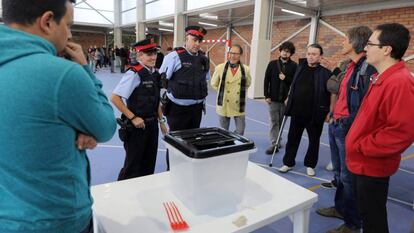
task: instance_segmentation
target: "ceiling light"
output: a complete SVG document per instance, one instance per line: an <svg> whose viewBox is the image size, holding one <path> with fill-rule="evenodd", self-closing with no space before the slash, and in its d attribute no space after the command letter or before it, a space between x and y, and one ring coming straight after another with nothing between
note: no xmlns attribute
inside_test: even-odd
<svg viewBox="0 0 414 233"><path fill-rule="evenodd" d="M204 22L198 22L198 24L209 26L216 27L219 25Z"/></svg>
<svg viewBox="0 0 414 233"><path fill-rule="evenodd" d="M175 26L173 25L175 24L164 21L159 21L158 24L162 26L171 27Z"/></svg>
<svg viewBox="0 0 414 233"><path fill-rule="evenodd" d="M305 14L293 11L285 9L281 9L281 11L288 13L289 13L301 16L305 16Z"/></svg>
<svg viewBox="0 0 414 233"><path fill-rule="evenodd" d="M202 13L204 14L199 14L200 17L203 18L217 20L218 18L218 16L207 14L209 13Z"/></svg>
<svg viewBox="0 0 414 233"><path fill-rule="evenodd" d="M175 31L171 29L159 28L157 29L161 31L173 32Z"/></svg>

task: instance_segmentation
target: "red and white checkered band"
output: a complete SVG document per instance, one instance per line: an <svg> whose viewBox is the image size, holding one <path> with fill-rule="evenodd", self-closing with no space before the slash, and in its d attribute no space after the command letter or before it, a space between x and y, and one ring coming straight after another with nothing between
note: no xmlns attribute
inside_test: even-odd
<svg viewBox="0 0 414 233"><path fill-rule="evenodd" d="M231 40L221 39L216 39L218 40L212 39L209 39L201 41L204 43L227 43L228 46L232 45L231 44Z"/></svg>

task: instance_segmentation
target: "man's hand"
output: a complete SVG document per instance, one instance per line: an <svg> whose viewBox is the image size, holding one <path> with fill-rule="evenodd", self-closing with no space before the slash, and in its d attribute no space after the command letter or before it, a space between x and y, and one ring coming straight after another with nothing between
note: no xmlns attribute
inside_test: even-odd
<svg viewBox="0 0 414 233"><path fill-rule="evenodd" d="M271 104L271 98L266 98L265 101L269 104Z"/></svg>
<svg viewBox="0 0 414 233"><path fill-rule="evenodd" d="M331 120L330 113L328 113L325 119L326 124L327 123L330 123L330 118Z"/></svg>
<svg viewBox="0 0 414 233"><path fill-rule="evenodd" d="M72 42L68 42L67 46L66 46L64 51L71 60L83 66L88 64L83 52L82 48L81 46L77 44Z"/></svg>
<svg viewBox="0 0 414 233"><path fill-rule="evenodd" d="M81 150L90 149L94 149L97 145L97 141L92 137L91 136L80 133L78 133L77 136L76 144L78 149Z"/></svg>
<svg viewBox="0 0 414 233"><path fill-rule="evenodd" d="M132 121L133 125L137 128L140 128L145 129L145 124L143 119L139 117L135 117Z"/></svg>
<svg viewBox="0 0 414 233"><path fill-rule="evenodd" d="M321 59L320 64L324 67L331 71L331 72L334 71L337 66L335 63L323 57L321 57Z"/></svg>
<svg viewBox="0 0 414 233"><path fill-rule="evenodd" d="M282 80L283 80L287 77L282 73L279 74L279 79Z"/></svg>
<svg viewBox="0 0 414 233"><path fill-rule="evenodd" d="M167 134L169 130L168 129L165 124L166 123L160 123L160 128L163 135Z"/></svg>

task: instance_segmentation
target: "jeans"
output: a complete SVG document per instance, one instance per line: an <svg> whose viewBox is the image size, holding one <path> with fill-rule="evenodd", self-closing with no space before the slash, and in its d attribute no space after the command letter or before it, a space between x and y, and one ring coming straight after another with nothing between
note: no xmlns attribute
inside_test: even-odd
<svg viewBox="0 0 414 233"><path fill-rule="evenodd" d="M335 122L329 125L329 137L332 163L334 168L335 179L337 182L337 187L335 195L335 207L338 212L343 215L345 224L349 227L353 229L359 229L361 226L361 219L358 213L356 198L356 195L354 187L354 175L350 173L346 165L345 156L346 158L345 147L345 138L347 130L342 123L335 123Z"/></svg>

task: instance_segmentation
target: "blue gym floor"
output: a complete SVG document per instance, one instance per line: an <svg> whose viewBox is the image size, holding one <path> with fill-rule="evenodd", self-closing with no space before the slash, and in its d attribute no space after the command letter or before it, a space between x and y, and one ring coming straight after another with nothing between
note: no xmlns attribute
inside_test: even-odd
<svg viewBox="0 0 414 233"><path fill-rule="evenodd" d="M317 193L319 200L312 208L310 218L310 233L323 233L342 224L341 220L319 216L315 212L316 208L332 206L335 190L329 190L320 187L320 183L332 180L332 173L324 169L330 159L329 143L326 124L322 133L318 165L316 169L316 177L307 177L303 163L303 158L307 148L308 140L304 133L296 159L297 163L293 171L285 174L278 173L276 169L282 165L282 157L284 153L284 146L275 157L273 168L268 167L271 156L266 155L265 151L269 144L268 134L269 126L269 118L267 104L261 100L248 100L246 108L246 128L244 136L254 141L258 150L250 156L250 161L254 162L273 172ZM413 202L414 198L414 164L414 144L403 153L399 171L391 179L389 191L388 216L390 232L395 233L408 233L414 220ZM116 133L111 140L103 144L99 144L97 148L87 152L91 163L92 185L116 181L119 172L123 164L125 155L122 144ZM203 117L201 127L218 126L218 118L215 109L216 92L210 90L207 99L207 113ZM110 74L109 70L103 69L96 73L97 78L103 82L103 89L109 98L112 91L123 76L119 73ZM254 231L256 233L281 233L292 232L292 224L288 217ZM163 172L166 170L164 145L160 137L157 159L156 173ZM286 139L290 121L287 121L282 137ZM233 120L229 130L234 130ZM121 114L114 108L116 116ZM283 145L287 141L282 141Z"/></svg>

